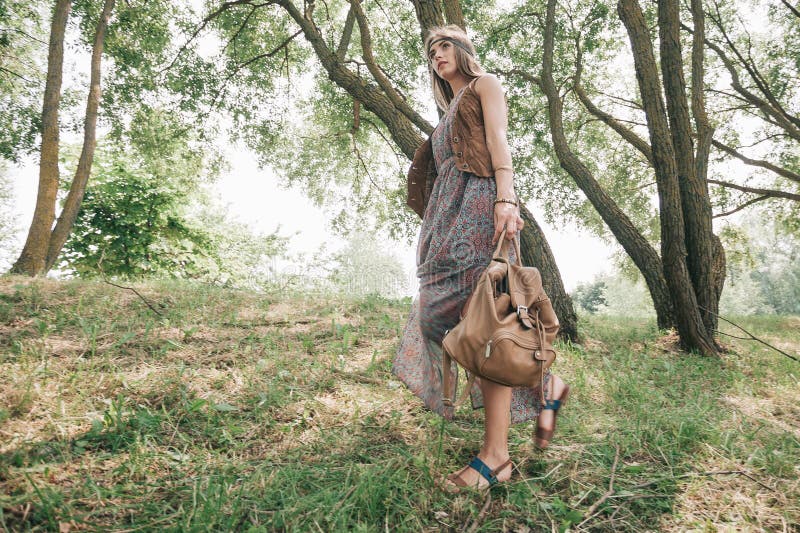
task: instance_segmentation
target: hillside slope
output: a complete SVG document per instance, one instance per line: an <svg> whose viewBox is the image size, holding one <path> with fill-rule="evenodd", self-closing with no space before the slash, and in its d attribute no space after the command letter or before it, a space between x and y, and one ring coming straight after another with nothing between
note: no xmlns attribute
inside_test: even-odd
<svg viewBox="0 0 800 533"><path fill-rule="evenodd" d="M154 282L133 285L141 295L100 282L37 280L0 277L0 526L7 530L184 530L539 531L545 528L603 531L702 530L791 531L800 527L800 365L756 343L731 340L731 352L716 360L676 352L673 337L658 332L652 323L591 317L581 323L587 338L583 345L559 346L558 370L574 387L552 446L544 453L533 450L531 424L512 427L511 452L517 468L513 480L489 493L446 494L436 486L444 475L462 466L480 445L481 415L466 408L455 422L443 423L391 376L390 368L410 302L305 294L256 294L182 282ZM763 339L793 353L800 351L800 317L750 317L742 324Z"/></svg>

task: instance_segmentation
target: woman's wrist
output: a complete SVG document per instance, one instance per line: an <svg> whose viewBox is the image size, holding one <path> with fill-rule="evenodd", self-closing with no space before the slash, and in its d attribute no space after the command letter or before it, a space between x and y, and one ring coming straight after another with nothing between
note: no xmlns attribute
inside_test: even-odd
<svg viewBox="0 0 800 533"><path fill-rule="evenodd" d="M517 201L517 196L514 191L513 189L507 190L502 190L498 189L496 196L497 199L505 198L507 199L511 199Z"/></svg>
<svg viewBox="0 0 800 533"><path fill-rule="evenodd" d="M494 202L495 207L502 204L508 207L518 207L519 204L516 198L502 197L498 197Z"/></svg>

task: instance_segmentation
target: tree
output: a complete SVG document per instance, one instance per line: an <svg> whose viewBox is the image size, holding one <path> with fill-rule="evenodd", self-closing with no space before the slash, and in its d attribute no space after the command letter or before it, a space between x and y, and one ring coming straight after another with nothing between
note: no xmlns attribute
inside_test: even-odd
<svg viewBox="0 0 800 533"><path fill-rule="evenodd" d="M67 21L72 5L70 0L57 0L52 19L48 60L48 71L42 113L43 128L40 159L39 186L33 220L23 250L12 268L13 272L34 276L44 274L52 268L71 229L78 211L92 167L96 138L97 112L100 100L100 69L105 35L115 0L106 0L97 22L92 50L90 88L86 107L83 148L77 169L60 217L54 228L56 201L59 183L58 159L59 155L59 110L61 93L64 40Z"/></svg>
<svg viewBox="0 0 800 533"><path fill-rule="evenodd" d="M579 305L589 313L593 314L607 304L605 295L606 289L606 283L601 279L592 282L579 285L573 292L571 296Z"/></svg>
<svg viewBox="0 0 800 533"><path fill-rule="evenodd" d="M362 153L363 146L386 142L392 153L408 161L416 148L434 128L414 107L407 94L419 87L424 62L420 39L407 37L444 21L465 24L459 2L415 3L415 16L409 16L406 4L392 3L389 12L380 5L353 0L345 4L327 4L316 20L314 2L307 2L302 10L290 0L280 0L275 3L225 2L204 18L197 32L213 22L222 32L226 43L223 48L230 62L228 80L256 78L255 72L271 72L271 77L262 76L254 82L276 84L275 77L285 68L286 83L290 83L291 55L306 57L307 52L295 38L302 34L330 82L319 77L316 86L318 98L309 97L325 119L317 122L315 113L293 118L308 119L309 127L304 130L303 149L299 149L296 141L288 142L281 137L282 130L298 131L285 123L275 120L276 112L261 121L257 119L250 142L267 160L271 159L289 167L289 176L296 170L307 190L322 197L334 192L328 182L337 164L349 166L348 176L362 176L369 192L362 197L372 198L371 207L382 204L378 209L384 223L388 220L413 225L410 213L405 209L402 177L405 169L391 173L387 188L374 176L381 174ZM564 334L573 338L577 336L576 317L548 245L530 248L531 243L547 243L531 214L526 212L527 224L523 232L524 260L542 269L545 288L555 303ZM262 40L239 39L244 35L261 35ZM251 119L256 112L249 109L241 115ZM298 154L295 159L286 162L285 153ZM360 200L352 199L346 205L351 206ZM280 9L284 16L274 16Z"/></svg>
<svg viewBox="0 0 800 533"><path fill-rule="evenodd" d="M12 270L30 275L44 275L56 262L62 247L71 231L91 174L98 119L104 118L114 138L122 138L132 117L139 109L160 101L168 101L173 114L181 119L187 131L191 120L200 123L209 116L207 90L215 88L215 78L195 50L186 50L180 61L172 60L169 69L165 67L167 56L172 53L173 35L176 28L182 28L186 20L186 7L167 0L149 0L145 2L126 2L117 7L113 0L100 2L58 0L53 11L48 58L48 72L41 115L42 127L39 188L36 207L25 246ZM60 181L58 167L59 137L59 115L63 102L61 91L63 52L67 22L73 9L81 45L86 45L91 52L91 71L82 129L84 137L80 159L55 226L56 201ZM107 74L106 89L101 94L101 60L105 54L114 60L102 69ZM215 121L205 120L203 143L208 144L215 131ZM116 13L114 23L110 24L112 10Z"/></svg>
<svg viewBox="0 0 800 533"><path fill-rule="evenodd" d="M122 139L107 138L99 150L93 179L88 187L72 232L65 246L59 268L72 271L81 276L92 276L102 272L108 276L133 277L165 275L202 280L234 286L257 287L259 280L259 270L264 270L264 262L283 252L287 240L276 235L254 235L243 225L231 220L230 214L216 205L202 186L215 178L217 169L213 159L199 147L194 136L186 132L180 120L164 109L150 109L137 112Z"/></svg>
<svg viewBox="0 0 800 533"><path fill-rule="evenodd" d="M642 11L636 0L619 0L618 13L629 34L640 92L648 126L659 197L661 226L661 258L665 278L672 298L674 319L684 347L711 354L717 351L713 336L717 322L718 303L724 275L712 268L724 260L722 246L716 245L711 226L711 211L705 174L711 135L707 122L702 98L703 76L703 58L702 41L693 65L695 119L700 137L696 154L693 148L680 42L678 3L671 0L660 0L658 4L661 68L666 109L661 98L662 91L650 38ZM699 30L704 14L695 0L692 13Z"/></svg>
<svg viewBox="0 0 800 533"><path fill-rule="evenodd" d="M790 315L800 314L800 236L793 228L771 219L772 213L761 213L767 209L763 205L748 213L737 227L727 228L723 236L729 244L729 259L727 267L729 279L728 287L721 301L723 312L735 315L774 313Z"/></svg>
<svg viewBox="0 0 800 533"><path fill-rule="evenodd" d="M553 145L561 165L574 179L645 277L651 292L661 326L676 324L684 347L708 353L717 353L712 331L716 329L716 314L723 276L719 267L723 251L711 229L711 212L705 177L710 139L702 96L702 40L699 55L693 62L693 78L695 85L693 105L696 123L704 135L695 154L692 144L679 34L677 5L668 1L661 1L658 7L661 67L667 104L662 101L662 90L650 35L641 10L636 0L620 0L617 11L629 34L638 84L647 122L651 145L648 160L655 172L659 199L661 254L660 258L643 235L598 182L591 171L570 148L563 126L563 99L553 79L553 61L555 45L555 1L548 1L544 29L543 65L541 78L522 72L525 77L539 86L547 99ZM576 46L576 70L572 81L576 94L580 92L582 62L582 32L591 29L593 19L602 18L603 12L591 11L574 35ZM629 134L637 147L646 144L642 139ZM696 21L703 18L696 5L693 11ZM687 248L692 259L686 263Z"/></svg>
<svg viewBox="0 0 800 533"><path fill-rule="evenodd" d="M348 294L366 295L371 293L389 297L398 297L406 294L407 281L403 267L399 260L379 245L372 235L353 233L344 249L334 255L335 266L330 278L334 285Z"/></svg>

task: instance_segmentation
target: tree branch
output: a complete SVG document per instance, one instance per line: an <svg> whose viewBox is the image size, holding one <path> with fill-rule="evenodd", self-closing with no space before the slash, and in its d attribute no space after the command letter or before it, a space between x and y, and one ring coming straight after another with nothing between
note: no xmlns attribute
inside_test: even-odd
<svg viewBox="0 0 800 533"><path fill-rule="evenodd" d="M749 102L760 110L765 116L773 119L777 125L787 131L790 136L796 140L800 141L800 129L795 126L780 110L775 108L767 101L759 97L742 86L738 71L732 61L718 45L707 38L704 39L705 44L715 52L731 75L731 86ZM710 17L717 27L724 33L724 29L716 18ZM693 30L687 26L682 24L681 28L688 32L693 33Z"/></svg>
<svg viewBox="0 0 800 533"><path fill-rule="evenodd" d="M698 141L695 157L695 170L698 178L702 183L707 179L708 171L708 163L714 131L709 122L706 109L704 86L705 36L705 21L702 0L691 0L691 11L694 25L691 66L692 70L692 94L691 99L692 113L694 117Z"/></svg>
<svg viewBox="0 0 800 533"><path fill-rule="evenodd" d="M316 25L303 14L291 0L276 0L301 29L307 41L311 44L318 59L332 81L347 92L355 99L359 100L364 107L380 118L390 132L393 139L407 157L412 158L415 150L423 141L416 126L406 115L397 112L397 108L380 88L367 83L345 66L328 46ZM422 131L429 134L434 128L424 121Z"/></svg>
<svg viewBox="0 0 800 533"><path fill-rule="evenodd" d="M713 215L713 218L718 218L728 216L744 209L758 202L771 198L772 197L767 195L763 195L748 201L732 210L725 212Z"/></svg>
<svg viewBox="0 0 800 533"><path fill-rule="evenodd" d="M106 249L104 248L99 259L97 263L97 267L100 272L104 282L114 287L132 291L146 304L148 308L152 311L158 316L162 316L162 313L157 310L143 295L138 292L135 288L121 285L114 283L108 280L107 276L102 267L102 263L105 255Z"/></svg>
<svg viewBox="0 0 800 533"><path fill-rule="evenodd" d="M604 495L593 504L590 507L583 515L587 517L575 527L579 530L582 526L596 516L595 512L606 500L614 494L615 490L613 486L620 453L620 449L619 445L616 445L616 451L611 471L608 489Z"/></svg>
<svg viewBox="0 0 800 533"><path fill-rule="evenodd" d="M7 27L8 28L0 28L0 32L11 32L18 33L42 45L47 45L48 42L38 38L20 29Z"/></svg>
<svg viewBox="0 0 800 533"><path fill-rule="evenodd" d="M342 35L339 44L337 48L336 55L340 61L344 61L346 56L347 50L349 46L355 22L355 12L354 7L352 4L347 15Z"/></svg>
<svg viewBox="0 0 800 533"><path fill-rule="evenodd" d="M358 147L356 139L354 132L350 132L352 143L353 152L363 168L369 180L374 187L381 193L385 195L386 191L375 182L363 157Z"/></svg>
<svg viewBox="0 0 800 533"><path fill-rule="evenodd" d="M755 188L740 185L730 182L712 179L709 179L708 182L722 187L735 189L743 192L752 193L774 198L782 198L800 202L800 194L793 193L779 190Z"/></svg>
<svg viewBox="0 0 800 533"><path fill-rule="evenodd" d="M22 75L16 72L1 66L0 67L0 72L5 72L13 76L22 80L27 83L31 83L33 81L26 78Z"/></svg>
<svg viewBox="0 0 800 533"><path fill-rule="evenodd" d="M739 159L748 165L764 168L773 172L781 176L796 182L800 182L800 174L797 173L764 160L752 159L739 152L735 149L728 146L718 141L714 140L711 142L715 147Z"/></svg>
<svg viewBox="0 0 800 533"><path fill-rule="evenodd" d="M219 8L205 17L186 42L180 48L171 62L159 72L162 73L172 68L179 58L185 52L188 47L206 27L212 21L228 10L239 5L249 5L257 8L276 3L275 1L269 1L258 4L254 4L253 0L234 0L223 2Z"/></svg>
<svg viewBox="0 0 800 533"><path fill-rule="evenodd" d="M244 68L262 59L268 58L273 56L283 49L287 47L290 42L302 32L302 30L298 30L275 48L269 52L259 54L238 65L235 66L233 71L227 75L220 88L215 94L210 106L213 109L217 104L217 102L220 97L225 91L230 80L240 72Z"/></svg>
<svg viewBox="0 0 800 533"><path fill-rule="evenodd" d="M620 121L609 114L601 110L591 101L583 88L580 84L575 84L574 89L575 93L580 101L589 112L607 125L621 136L626 141L643 154L648 163L652 166L653 162L652 152L649 144L629 128L624 126Z"/></svg>
<svg viewBox="0 0 800 533"><path fill-rule="evenodd" d="M229 46L234 45L234 54L235 52L235 42L242 31L250 20L253 15L257 10L261 6L255 5L257 6L252 6L252 8L229 41L226 44L223 48L223 51L228 49Z"/></svg>
<svg viewBox="0 0 800 533"><path fill-rule="evenodd" d="M791 355L759 338L754 336L754 335L737 324L723 317L718 315L718 318L734 326L746 334L748 338L743 340L755 340L797 362L800 362L800 359ZM766 486L759 482L763 486L771 490L775 490L770 487ZM722 333L724 334L733 337L733 335ZM739 336L734 338L740 338Z"/></svg>
<svg viewBox="0 0 800 533"><path fill-rule="evenodd" d="M372 49L370 32L366 16L361 6L361 0L349 0L357 22L359 26L361 38L362 56L366 64L369 71L392 103L396 108L419 128L424 131L428 124L426 120L410 107L397 91L378 65L375 60Z"/></svg>
<svg viewBox="0 0 800 533"><path fill-rule="evenodd" d="M786 0L781 0L784 5L797 17L800 18L800 10L799 10L793 6Z"/></svg>

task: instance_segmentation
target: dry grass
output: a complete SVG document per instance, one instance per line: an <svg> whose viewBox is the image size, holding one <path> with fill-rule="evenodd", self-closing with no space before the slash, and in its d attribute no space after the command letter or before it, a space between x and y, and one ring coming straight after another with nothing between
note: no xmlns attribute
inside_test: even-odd
<svg viewBox="0 0 800 533"><path fill-rule="evenodd" d="M513 482L494 490L485 512L483 494L447 495L437 488L438 479L470 458L481 436L480 413L465 410L458 420L445 424L425 410L388 372L409 303L318 295L260 295L181 283L142 283L136 288L163 313L156 317L136 295L96 282L0 278L0 525L5 530L187 529L344 530L454 530L473 522L482 531L594 530L599 531L792 531L800 528L800 394L798 366L757 345L736 341L720 361L678 353L675 335L664 336L647 323L595 318L585 322L586 341L580 346L561 346L557 367L575 390L552 446L544 454L532 448L530 423L513 427L510 438L518 472ZM747 327L789 350L798 348L797 317L750 319ZM589 517L588 512L607 490L617 449L614 491Z"/></svg>

